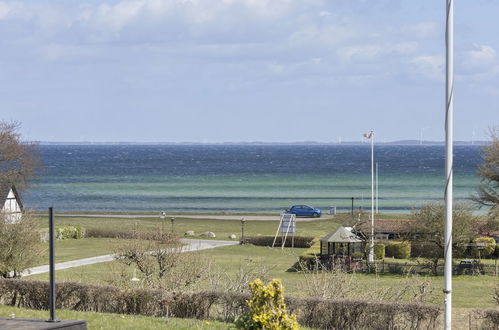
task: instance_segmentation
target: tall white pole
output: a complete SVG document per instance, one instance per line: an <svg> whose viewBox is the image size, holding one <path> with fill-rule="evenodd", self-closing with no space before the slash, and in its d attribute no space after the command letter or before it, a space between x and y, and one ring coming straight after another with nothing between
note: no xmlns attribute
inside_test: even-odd
<svg viewBox="0 0 499 330"><path fill-rule="evenodd" d="M451 329L452 313L452 234L453 186L453 86L454 82L453 71L453 0L446 0L446 103L445 126L445 155L446 153L445 163L446 183L444 196L445 202L445 244L444 257L445 261L444 266L444 290L445 316L445 329Z"/></svg>
<svg viewBox="0 0 499 330"><path fill-rule="evenodd" d="M371 239L369 253L369 262L374 262L374 204L374 150L374 131L371 131L370 135L371 137Z"/></svg>
<svg viewBox="0 0 499 330"><path fill-rule="evenodd" d="M374 213L378 214L378 164L376 161L376 180L375 178L376 186L376 212Z"/></svg>

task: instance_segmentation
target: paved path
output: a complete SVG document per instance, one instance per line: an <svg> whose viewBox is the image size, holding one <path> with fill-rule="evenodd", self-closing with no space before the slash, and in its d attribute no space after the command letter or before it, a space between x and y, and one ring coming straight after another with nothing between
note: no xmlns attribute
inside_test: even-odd
<svg viewBox="0 0 499 330"><path fill-rule="evenodd" d="M196 215L182 214L167 214L166 219L173 217L177 218L192 219L204 219L227 220L240 220L243 218L248 221L280 221L280 215L246 215L242 214L230 215L197 214ZM56 217L69 217L92 218L119 218L124 219L147 218L159 219L159 215L143 214L55 214ZM297 221L302 222L329 219L333 219L332 215L325 214L320 218L297 218Z"/></svg>
<svg viewBox="0 0 499 330"><path fill-rule="evenodd" d="M240 243L237 241L203 240L199 239L181 239L182 242L187 244L183 247L182 252L186 252L202 250L214 248L222 246L238 245ZM59 263L55 264L55 269L59 270L105 262L109 262L115 260L115 254L107 254L109 255L104 255L82 259ZM45 265L41 266L35 267L25 270L22 274L22 276L35 275L49 272L49 265Z"/></svg>

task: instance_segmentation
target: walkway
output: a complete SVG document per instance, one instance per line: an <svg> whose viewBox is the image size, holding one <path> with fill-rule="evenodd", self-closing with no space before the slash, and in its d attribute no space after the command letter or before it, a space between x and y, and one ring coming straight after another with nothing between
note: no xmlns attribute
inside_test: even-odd
<svg viewBox="0 0 499 330"><path fill-rule="evenodd" d="M240 220L243 218L248 221L280 221L280 215L254 215L237 214L227 215L205 214L196 214L192 215L188 214L167 214L165 219L169 219L172 217L184 219L201 219L224 220ZM108 218L131 219L142 218L159 219L159 215L143 214L84 214L86 213L78 214L55 214L55 217L101 218ZM323 216L319 218L306 218L298 217L296 221L303 222L322 220L331 220L335 218L331 215L327 214L323 214ZM43 214L34 214L40 216L47 216Z"/></svg>
<svg viewBox="0 0 499 330"><path fill-rule="evenodd" d="M186 244L183 248L181 252L187 252L203 250L224 246L239 245L238 241L205 240L197 239L181 239L182 242ZM82 259L59 263L55 264L55 271L60 270L105 262L109 262L115 260L115 254L107 254L109 255L104 255ZM22 274L22 276L26 276L40 274L49 272L49 265L40 266L26 269Z"/></svg>

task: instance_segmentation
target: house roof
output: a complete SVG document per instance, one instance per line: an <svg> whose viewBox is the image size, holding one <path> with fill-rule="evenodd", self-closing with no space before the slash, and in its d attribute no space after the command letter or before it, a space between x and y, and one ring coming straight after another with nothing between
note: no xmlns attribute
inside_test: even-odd
<svg viewBox="0 0 499 330"><path fill-rule="evenodd" d="M321 242L340 243L359 243L363 241L363 240L358 237L354 234L348 229L344 227L339 227L336 231L329 234L324 237L320 240Z"/></svg>
<svg viewBox="0 0 499 330"><path fill-rule="evenodd" d="M375 233L406 233L410 230L410 226L414 223L414 220L391 220L375 219L374 224L374 229ZM370 232L371 228L371 221L366 221L357 226L356 229L361 232L365 233Z"/></svg>
<svg viewBox="0 0 499 330"><path fill-rule="evenodd" d="M0 208L2 208L5 203L9 193L11 189L12 189L20 208L23 209L23 206L21 200L17 191L14 185L9 183L0 183Z"/></svg>

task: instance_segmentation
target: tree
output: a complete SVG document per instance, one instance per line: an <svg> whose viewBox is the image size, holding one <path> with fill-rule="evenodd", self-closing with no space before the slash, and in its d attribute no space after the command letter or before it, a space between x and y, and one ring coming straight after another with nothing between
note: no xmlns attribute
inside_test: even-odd
<svg viewBox="0 0 499 330"><path fill-rule="evenodd" d="M38 153L38 149L36 143L25 142L21 140L21 136L19 130L20 125L17 123L9 123L0 121L0 181L8 182L15 184L17 188L21 190L27 187L29 182L35 175L40 163Z"/></svg>
<svg viewBox="0 0 499 330"><path fill-rule="evenodd" d="M116 255L115 259L120 263L128 267L132 267L138 270L142 286L149 288L163 289L168 290L185 290L194 285L205 277L208 268L202 256L198 254L188 253L183 253L183 246L179 239L171 234L163 232L159 227L156 231L151 233L134 230L132 234L132 239L124 241L116 250ZM125 271L122 277L113 280L113 284L126 287L130 285L129 274Z"/></svg>
<svg viewBox="0 0 499 330"><path fill-rule="evenodd" d="M474 198L474 200L482 205L489 206L491 207L491 212L497 214L497 210L499 203L499 129L496 128L491 130L492 143L483 149L484 155L484 162L478 167L478 174L481 178L481 183L477 190L477 194Z"/></svg>
<svg viewBox="0 0 499 330"><path fill-rule="evenodd" d="M423 252L420 257L430 258L432 262L431 266L433 274L437 276L437 267L439 259L444 258L444 251L445 243L444 232L445 226L444 222L445 208L442 203L428 203L418 210L415 210L412 215L413 220L410 224L411 240L422 245L421 249L417 249ZM462 204L456 204L453 208L453 226L452 230L453 246L458 247L471 241L473 235L472 228L474 222L474 218L469 207Z"/></svg>
<svg viewBox="0 0 499 330"><path fill-rule="evenodd" d="M0 253L0 277L7 278L16 277L20 277L22 272L36 263L42 251L41 238L37 223L33 218L25 215L20 221L12 224L5 221L4 216L0 216L0 240L1 244Z"/></svg>

